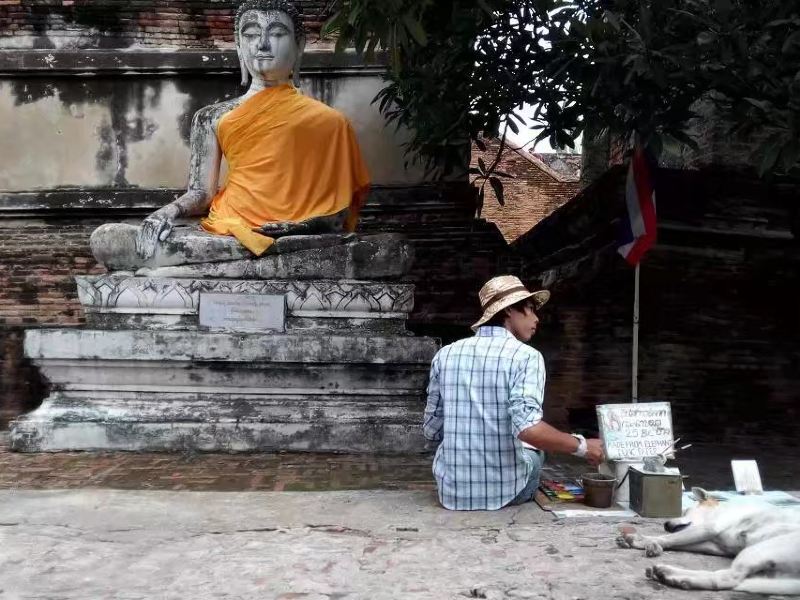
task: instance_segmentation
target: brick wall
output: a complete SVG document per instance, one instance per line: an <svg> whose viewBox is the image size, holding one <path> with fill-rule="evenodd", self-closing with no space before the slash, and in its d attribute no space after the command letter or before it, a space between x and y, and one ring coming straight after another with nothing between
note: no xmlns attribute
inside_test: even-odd
<svg viewBox="0 0 800 600"><path fill-rule="evenodd" d="M800 302L800 260L791 257L791 252L752 248L706 249L695 240L674 238L648 254L641 271L639 381L639 399L667 401L672 403L675 431L688 442L747 444L790 446L800 433L800 317L796 309ZM581 286L558 290L543 314L543 322L533 344L543 352L548 370L546 415L554 424L574 428L593 421L595 405L630 401L631 391L633 271L610 253L603 272Z"/></svg>
<svg viewBox="0 0 800 600"><path fill-rule="evenodd" d="M0 5L0 48L121 48L134 46L157 47L182 47L227 48L233 46L233 16L238 2L229 0L56 0L1 0ZM325 19L326 0L300 0L295 4L303 10L306 25L313 40Z"/></svg>
<svg viewBox="0 0 800 600"><path fill-rule="evenodd" d="M505 206L501 206L490 186L486 186L485 198L481 216L491 222L495 223L509 243L513 241L575 195L581 189L578 179L558 175L524 151L519 151L509 148L505 152L497 170L510 174L514 178L503 178ZM500 144L495 140L485 140L488 149L484 152L473 146L472 159L472 166L476 167L481 157L487 165L493 164Z"/></svg>
<svg viewBox="0 0 800 600"><path fill-rule="evenodd" d="M9 420L20 414L36 407L41 399L45 396L46 384L39 375L37 370L23 357L22 350L24 332L21 328L4 326L0 326L0 430L4 428Z"/></svg>
<svg viewBox="0 0 800 600"><path fill-rule="evenodd" d="M35 370L22 356L22 341L24 328L32 326L78 325L83 320L72 275L98 271L88 247L88 237L92 229L101 222L96 220L65 220L1 219L0 224L0 353L0 425L9 418L35 406L42 398L42 383Z"/></svg>
<svg viewBox="0 0 800 600"><path fill-rule="evenodd" d="M800 431L800 256L789 232L788 207L800 197L800 187L758 181L735 173L676 172L666 175L659 189L659 242L646 256L641 266L639 392L641 400L664 400L672 403L676 434L691 442L793 446ZM553 298L542 314L544 321L533 343L543 351L548 369L546 416L556 424L575 427L593 422L596 404L629 401L631 392L632 313L634 273L614 251L612 215L622 203L623 167L614 171L613 182L579 198L585 203L569 213L555 215L522 240L526 264L522 272L533 279L557 272L562 280L553 286Z"/></svg>
<svg viewBox="0 0 800 600"><path fill-rule="evenodd" d="M92 229L102 222L97 220L82 221L32 220L0 220L1 241L0 249L0 324L4 326L22 326L30 324L47 325L73 325L81 322L81 314L74 284L70 279L73 274L96 272L97 268L88 248L88 239Z"/></svg>

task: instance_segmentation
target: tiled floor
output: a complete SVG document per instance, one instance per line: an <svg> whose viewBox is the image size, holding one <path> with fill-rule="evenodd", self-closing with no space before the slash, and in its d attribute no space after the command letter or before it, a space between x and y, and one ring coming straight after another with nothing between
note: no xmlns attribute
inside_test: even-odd
<svg viewBox="0 0 800 600"><path fill-rule="evenodd" d="M431 457L427 455L395 456L280 453L276 454L174 454L107 452L88 453L84 452L25 454L8 451L7 433L0 433L0 488L51 489L98 487L102 488L217 491L312 491L366 489L426 490L434 487L430 469ZM710 447L697 447L685 452L678 465L689 478L686 485L700 485L709 489L728 489L732 487L729 463L730 458L758 458L765 486L772 489L798 489L797 477L800 473L800 459L797 448L770 451L755 447L749 449ZM560 457L558 461L549 460L545 475L552 477L576 476L588 469L580 460Z"/></svg>

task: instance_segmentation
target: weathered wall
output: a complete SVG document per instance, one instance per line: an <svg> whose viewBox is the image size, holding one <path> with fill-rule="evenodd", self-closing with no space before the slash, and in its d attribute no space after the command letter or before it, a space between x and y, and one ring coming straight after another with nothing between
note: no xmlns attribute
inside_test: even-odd
<svg viewBox="0 0 800 600"><path fill-rule="evenodd" d="M573 176L560 174L526 152L507 148L497 168L501 171L512 176L512 178L502 178L504 189L504 205L500 205L493 190L487 184L481 216L488 221L496 224L508 242L512 242L574 196L580 189L580 182ZM482 151L473 145L471 166L477 167L479 157L488 165L493 163L499 149L499 142L495 140L484 140L487 150Z"/></svg>
<svg viewBox="0 0 800 600"><path fill-rule="evenodd" d="M676 433L688 441L793 445L800 431L800 245L790 232L791 208L800 198L800 185L769 184L731 173L673 174L659 185L659 243L644 258L641 269L640 398L672 402ZM614 251L613 215L619 215L624 169L618 169L614 176L579 199L573 211L555 215L519 241L518 248L526 254L526 274L548 280L559 278L535 343L544 353L548 367L547 414L555 423L581 425L581 418L591 422L595 404L630 400L633 285L634 273Z"/></svg>
<svg viewBox="0 0 800 600"><path fill-rule="evenodd" d="M0 54L0 160L5 165L0 175L0 190L34 190L66 187L125 188L182 188L187 184L189 155L188 140L192 115L201 107L243 93L239 86L235 53L190 51L164 53L149 51L128 52L123 55L113 51L7 52ZM406 169L402 146L405 134L384 126L384 119L371 102L381 86L381 67L358 65L352 56L335 60L330 53L308 53L302 83L303 91L342 111L351 119L375 184L411 183L423 180L421 169ZM36 168L31 168L31 158L36 156Z"/></svg>
<svg viewBox="0 0 800 600"><path fill-rule="evenodd" d="M233 43L232 19L238 2L231 0L43 0L4 0L0 5L0 48L122 48L139 46L202 47L231 47ZM296 4L303 10L306 26L313 40L325 18L327 3L323 0L297 0Z"/></svg>
<svg viewBox="0 0 800 600"><path fill-rule="evenodd" d="M73 274L98 271L88 248L88 237L93 227L101 223L99 219L3 218L0 213L0 425L12 417L32 408L43 396L43 384L36 370L22 357L22 343L25 327L35 326L78 325L83 319L77 300Z"/></svg>

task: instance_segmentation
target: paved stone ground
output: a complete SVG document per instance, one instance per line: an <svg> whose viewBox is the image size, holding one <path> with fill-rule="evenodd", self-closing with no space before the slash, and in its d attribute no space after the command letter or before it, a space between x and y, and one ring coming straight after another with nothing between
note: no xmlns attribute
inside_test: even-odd
<svg viewBox="0 0 800 600"><path fill-rule="evenodd" d="M621 522L594 518L557 521L531 504L494 512L455 513L439 509L432 492L389 491L220 493L111 490L64 490L52 491L0 490L0 597L11 599L184 599L250 598L307 599L534 599L538 600L645 599L741 600L755 596L726 592L688 592L667 588L644 577L646 567L660 561L690 568L719 568L729 562L723 558L676 553L650 560L639 551L618 549L614 541ZM659 524L637 518L633 523L641 530L654 530Z"/></svg>
<svg viewBox="0 0 800 600"><path fill-rule="evenodd" d="M186 454L85 453L23 454L9 452L4 437L0 435L0 488L0 599L188 598L403 599L525 598L541 600L650 599L740 600L756 596L735 593L685 592L669 589L644 577L645 568L657 562L636 551L618 549L614 540L623 521L595 518L557 520L533 504L493 512L457 513L442 510L436 503L428 456L362 456L295 454ZM679 462L692 484L718 489L731 488L729 458L758 458L767 488L796 489L798 457L757 449L698 448ZM722 568L727 559L675 553L657 561L695 568ZM586 469L580 461L568 460L549 465L549 476L574 475ZM640 530L660 530L660 522L638 518L630 522Z"/></svg>

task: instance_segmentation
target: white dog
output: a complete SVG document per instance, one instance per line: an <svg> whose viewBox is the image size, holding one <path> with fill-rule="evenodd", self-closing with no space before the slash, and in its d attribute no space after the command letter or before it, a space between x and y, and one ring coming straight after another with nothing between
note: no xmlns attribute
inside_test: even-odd
<svg viewBox="0 0 800 600"><path fill-rule="evenodd" d="M667 521L664 526L668 533L660 536L644 536L630 532L623 533L618 539L619 545L626 548L644 549L649 557L657 556L668 549L735 557L729 568L715 571L692 570L665 565L657 565L647 571L647 576L668 585L685 589L728 590L765 594L800 595L800 508L774 506L762 501L753 501L752 497L721 503L699 488L692 488L698 504L685 512L685 516Z"/></svg>

